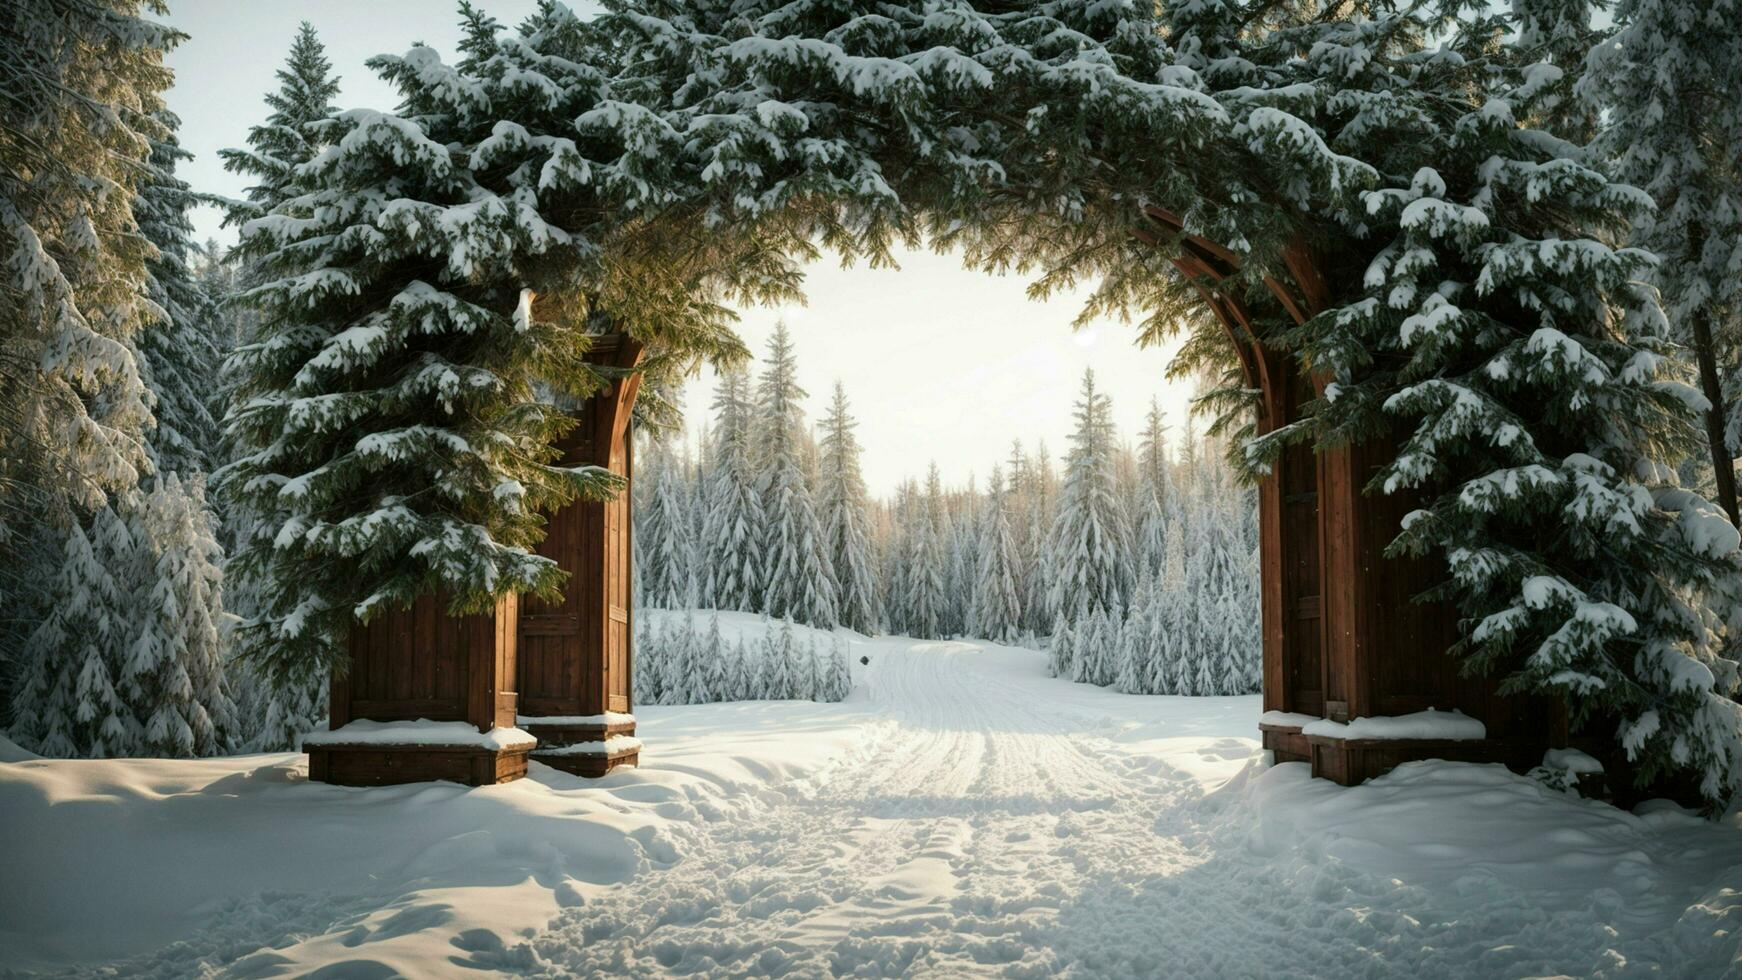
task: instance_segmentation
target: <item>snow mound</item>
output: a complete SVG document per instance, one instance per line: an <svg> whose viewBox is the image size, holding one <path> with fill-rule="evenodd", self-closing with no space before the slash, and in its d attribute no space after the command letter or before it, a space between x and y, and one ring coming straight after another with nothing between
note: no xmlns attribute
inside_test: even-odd
<svg viewBox="0 0 1742 980"><path fill-rule="evenodd" d="M0 974L102 967L118 975L303 975L329 966L333 975L445 976L483 949L498 948L615 886L679 862L708 822L748 816L763 801L806 792L817 775L866 742L865 717L840 705L786 702L638 709L641 737L657 740L657 758L598 780L575 777L533 761L527 778L499 786L470 788L444 782L358 789L311 783L305 755L286 753L197 760L36 760L0 745L10 764L0 764L0 866L12 887L0 889Z"/></svg>
<svg viewBox="0 0 1742 980"><path fill-rule="evenodd" d="M1352 740L1402 740L1406 739L1479 740L1486 737L1485 724L1460 712L1440 711L1431 709L1399 716L1374 716L1357 718L1345 724L1326 719L1316 720L1302 726L1303 735Z"/></svg>
<svg viewBox="0 0 1742 980"><path fill-rule="evenodd" d="M15 763L36 760L40 757L24 749L0 734L0 763Z"/></svg>

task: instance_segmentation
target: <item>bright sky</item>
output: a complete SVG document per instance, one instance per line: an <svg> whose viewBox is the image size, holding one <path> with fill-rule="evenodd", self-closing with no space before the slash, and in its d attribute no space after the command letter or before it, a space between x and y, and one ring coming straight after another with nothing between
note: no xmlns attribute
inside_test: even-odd
<svg viewBox="0 0 1742 980"><path fill-rule="evenodd" d="M935 459L947 484L962 483L974 472L983 479L1016 437L1029 446L1042 439L1056 458L1063 455L1082 370L1092 366L1102 389L1110 394L1121 435L1133 439L1151 398L1158 398L1176 431L1184 423L1188 391L1162 378L1170 350L1137 350L1125 325L1105 322L1075 333L1069 328L1082 294L1061 296L1043 305L1026 299L1025 280L964 271L954 258L922 252L902 255L900 272L859 268L843 271L829 258L808 271L808 307L745 310L740 334L760 357L776 320L784 317L794 333L802 385L810 392L810 418L820 418L836 378L843 381L859 424L866 478L874 495L886 495L906 476L920 476ZM216 150L244 144L248 129L268 112L263 103L300 21L309 20L320 34L342 84L338 105L392 109L398 96L363 64L373 54L403 51L418 40L450 53L459 35L451 4L418 0L175 0L169 22L191 36L168 60L178 77L168 104L182 119L181 143L196 156L180 172L197 190L240 197L247 181L222 169ZM193 215L197 236L232 244L235 231L222 228L216 209L202 208ZM479 5L509 26L535 8L535 0L484 0ZM712 396L713 377L707 372L688 388L689 418L700 421Z"/></svg>

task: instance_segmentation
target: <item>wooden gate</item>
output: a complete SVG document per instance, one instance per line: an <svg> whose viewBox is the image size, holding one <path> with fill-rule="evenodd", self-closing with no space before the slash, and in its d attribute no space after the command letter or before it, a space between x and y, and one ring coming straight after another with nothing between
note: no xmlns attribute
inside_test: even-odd
<svg viewBox="0 0 1742 980"><path fill-rule="evenodd" d="M639 750L631 704L633 615L631 587L632 495L627 489L608 502L577 501L549 515L546 538L538 550L569 574L561 603L545 603L528 597L520 612L521 700L519 724L540 739L536 759L580 775L600 775L616 766L637 762ZM588 360L622 374L610 386L581 406L576 427L560 442L563 466L600 465L628 480L633 478L631 416L640 376L631 372L642 356L641 344L624 335L604 335L596 340Z"/></svg>
<svg viewBox="0 0 1742 980"><path fill-rule="evenodd" d="M1368 496L1363 490L1398 445L1394 433L1356 445L1316 451L1305 443L1289 446L1259 486L1263 636L1263 740L1279 761L1310 761L1314 773L1347 784L1363 780L1410 759L1432 757L1501 761L1521 769L1537 762L1554 732L1553 713L1539 698L1501 697L1493 679L1464 677L1449 650L1459 637L1457 611L1444 602L1420 603L1417 596L1446 578L1437 560L1385 558L1383 552L1421 497L1409 493ZM1250 312L1240 298L1217 287L1241 269L1238 255L1201 237L1185 234L1182 218L1151 207L1145 213L1172 237L1141 232L1144 241L1173 249L1172 262L1197 288L1230 337L1248 385L1261 392L1256 428L1261 434L1300 419L1302 407L1321 394L1327 378L1307 376L1292 353L1278 351L1259 341ZM1406 715L1431 708L1460 711L1482 722L1487 735L1479 739L1358 739L1339 734L1343 722L1365 717ZM1288 281L1266 276L1267 289L1297 325L1330 306L1328 290L1312 251L1299 239L1283 252ZM1333 722L1307 734L1301 729L1313 721Z"/></svg>

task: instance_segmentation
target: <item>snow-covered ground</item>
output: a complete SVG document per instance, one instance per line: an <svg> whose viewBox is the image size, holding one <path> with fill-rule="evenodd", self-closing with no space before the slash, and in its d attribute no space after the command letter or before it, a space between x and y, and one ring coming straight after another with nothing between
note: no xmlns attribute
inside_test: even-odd
<svg viewBox="0 0 1742 980"><path fill-rule="evenodd" d="M1309 779L1301 764L1264 768L1254 753L1258 699L1135 698L1045 678L1041 654L974 643L853 639L859 687L845 704L748 703L640 709L643 767L589 783L535 764L531 779L475 790L442 784L363 790L308 784L302 756L272 755L201 761L40 762L0 744L0 970L280 976L324 968L335 976L438 975L476 970L547 975L647 974L1221 976L1735 975L1742 972L1742 823L1705 821L1666 806L1631 814L1553 793L1497 768L1424 762L1350 791Z"/></svg>

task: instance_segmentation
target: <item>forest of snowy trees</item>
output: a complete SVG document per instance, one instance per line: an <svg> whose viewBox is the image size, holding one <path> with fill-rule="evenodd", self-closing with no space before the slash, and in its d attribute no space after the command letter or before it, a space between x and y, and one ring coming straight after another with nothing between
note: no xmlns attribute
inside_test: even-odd
<svg viewBox="0 0 1742 980"><path fill-rule="evenodd" d="M636 582L641 604L668 609L749 611L810 625L929 638L965 636L1046 648L1058 675L1131 693L1236 694L1257 691L1260 651L1255 500L1226 464L1220 443L1182 432L1171 446L1162 414L1153 404L1134 445L1121 440L1112 424L1109 400L1085 373L1062 473L1043 443L1027 450L1015 439L1006 458L992 463L986 486L943 487L937 469L903 483L890 500L872 500L863 481L847 393L837 382L820 422L806 426L794 340L783 325L776 328L758 372L727 372L718 381L710 415L692 443L679 437L643 444L637 466ZM662 655L643 645L643 658Z"/></svg>
<svg viewBox="0 0 1742 980"><path fill-rule="evenodd" d="M1343 250L1325 312L1278 336L1325 385L1302 420L1249 440L1250 395L1236 379L1212 393L1249 476L1292 444L1402 434L1368 491L1423 494L1390 548L1448 563L1437 597L1458 607L1464 667L1567 704L1574 724L1613 739L1646 774L1689 772L1713 800L1742 787L1737 628L1742 606L1734 464L1742 445L1741 21L1731 0L1596 3L1560 0L1293 7L1239 2L962 7L949 17L871 15L876 31L829 33L856 5L812 5L789 29L833 38L725 40L790 23L758 6L687 4L590 20L552 2L512 29L465 5L457 59L422 46L368 63L403 95L399 109L338 109L339 82L311 28L294 36L261 116L223 161L253 183L227 209L237 247L195 243L188 210L204 196L184 180L165 53L183 41L160 2L15 0L0 17L0 647L0 726L23 747L50 755L199 754L286 746L322 718L325 679L353 622L439 591L477 608L507 590L551 593L561 574L532 554L543 508L612 491L613 480L541 456L567 420L557 402L595 386L584 331L532 312L535 291L566 286L652 346L650 390L707 362L727 370L693 458L646 453L640 588L651 606L752 612L795 622L1045 643L1057 674L1124 690L1205 693L1254 689L1251 499L1222 466L1223 447L1151 426L1127 450L1087 377L1066 455L1020 447L978 486L945 488L935 474L872 502L855 468L852 416L841 391L811 428L785 337L751 378L727 303L793 300L798 259L814 244L850 259L887 260L890 244L929 231L978 268L1037 272L1036 292L1097 282L1085 315L1130 314L1145 341L1186 330L1187 360L1237 379L1230 353L1195 290L1134 234L1141 201L1199 201L1191 229L1265 264L1305 221ZM847 85L861 59L892 71Z"/></svg>

